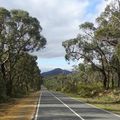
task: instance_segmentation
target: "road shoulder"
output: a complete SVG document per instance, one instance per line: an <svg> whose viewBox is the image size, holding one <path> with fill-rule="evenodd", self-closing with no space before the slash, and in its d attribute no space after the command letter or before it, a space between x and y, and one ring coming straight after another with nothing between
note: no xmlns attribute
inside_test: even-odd
<svg viewBox="0 0 120 120"><path fill-rule="evenodd" d="M71 98L76 100L81 101L94 107L98 107L96 108L101 109L112 113L120 117L120 103L118 103L110 102L106 100L102 100L99 98L84 98L80 97L77 95L69 94L65 94L70 97L71 97Z"/></svg>
<svg viewBox="0 0 120 120"><path fill-rule="evenodd" d="M8 103L0 104L0 120L21 120L19 119L27 120L31 120L35 113L38 100L40 93L41 92L35 92L33 93L29 94L31 95L26 96L23 98L18 98L13 101L12 101Z"/></svg>

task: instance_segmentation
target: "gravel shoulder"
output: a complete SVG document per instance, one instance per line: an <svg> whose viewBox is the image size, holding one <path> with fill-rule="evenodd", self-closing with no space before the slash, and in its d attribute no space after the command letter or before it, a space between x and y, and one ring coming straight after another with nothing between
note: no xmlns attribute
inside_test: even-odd
<svg viewBox="0 0 120 120"><path fill-rule="evenodd" d="M36 107L40 93L41 92L33 92L35 93L31 93L31 94L26 96L23 98L18 98L14 99L7 103L0 104L0 120L31 120L35 113L36 109Z"/></svg>

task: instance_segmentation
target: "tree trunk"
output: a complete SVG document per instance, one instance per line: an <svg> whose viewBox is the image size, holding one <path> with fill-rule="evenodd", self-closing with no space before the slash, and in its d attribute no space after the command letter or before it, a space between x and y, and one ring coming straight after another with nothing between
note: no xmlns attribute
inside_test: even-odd
<svg viewBox="0 0 120 120"><path fill-rule="evenodd" d="M4 90L0 92L2 93L3 92L5 96L7 95L6 92L6 81L5 68L5 63L2 63L0 66L1 66L1 70L2 76L1 75L3 83L1 84L3 89Z"/></svg>
<svg viewBox="0 0 120 120"><path fill-rule="evenodd" d="M5 70L5 63L2 63L1 66L1 70L3 78L3 79L6 83L6 79Z"/></svg>
<svg viewBox="0 0 120 120"><path fill-rule="evenodd" d="M11 56L9 52L9 57L7 63L8 68L7 71L7 77L8 75L7 82L7 88L6 86L7 90L7 95L11 97L12 97L13 93L12 94L13 90L13 82L11 70Z"/></svg>
<svg viewBox="0 0 120 120"><path fill-rule="evenodd" d="M12 82L13 81L9 80L6 85L6 92L7 96L13 97L12 96Z"/></svg>
<svg viewBox="0 0 120 120"><path fill-rule="evenodd" d="M112 81L111 79L112 84L111 82L112 86L112 90L114 87L114 78L112 74Z"/></svg>
<svg viewBox="0 0 120 120"><path fill-rule="evenodd" d="M107 73L107 89L111 88L110 87L110 71L107 71L108 75Z"/></svg>
<svg viewBox="0 0 120 120"><path fill-rule="evenodd" d="M105 72L102 72L102 73L104 77L103 84L104 89L108 90L107 89L107 83L108 79L107 81L107 76Z"/></svg>
<svg viewBox="0 0 120 120"><path fill-rule="evenodd" d="M12 86L11 73L8 72L8 74L6 74L7 72L5 68L5 63L2 63L1 66L1 70L3 78L3 79L5 82L6 94L7 96L11 96L12 94Z"/></svg>
<svg viewBox="0 0 120 120"><path fill-rule="evenodd" d="M120 87L120 72L116 73L118 74L118 87Z"/></svg>
<svg viewBox="0 0 120 120"><path fill-rule="evenodd" d="M7 91L8 96L12 97L13 93L13 83L12 75L11 71L12 73L11 69L12 71L11 66L12 61L11 60L11 55L9 51L9 53L8 66L9 66L8 71L8 81L7 88L8 86Z"/></svg>

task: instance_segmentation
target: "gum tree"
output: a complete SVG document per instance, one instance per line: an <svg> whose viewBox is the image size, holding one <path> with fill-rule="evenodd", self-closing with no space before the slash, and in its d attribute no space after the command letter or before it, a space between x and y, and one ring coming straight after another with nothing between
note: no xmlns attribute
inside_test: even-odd
<svg viewBox="0 0 120 120"><path fill-rule="evenodd" d="M35 18L29 15L29 13L25 11L21 10L12 10L10 11L4 8L0 8L0 47L0 64L1 68L2 76L5 82L6 86L6 94L9 96L13 95L12 94L12 83L13 85L12 71L18 59L18 56L23 52L30 52L37 51L44 47L46 43L46 39L41 35L42 28L40 25L39 21Z"/></svg>

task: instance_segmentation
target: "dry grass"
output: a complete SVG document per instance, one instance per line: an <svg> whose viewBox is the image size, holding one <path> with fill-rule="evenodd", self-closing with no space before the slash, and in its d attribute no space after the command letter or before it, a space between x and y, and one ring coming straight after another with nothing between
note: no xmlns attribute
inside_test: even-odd
<svg viewBox="0 0 120 120"><path fill-rule="evenodd" d="M19 98L12 100L8 103L0 104L0 120L31 120L33 116L34 112L35 114L36 106L40 92L34 92L36 93L31 93L31 94L23 98Z"/></svg>
<svg viewBox="0 0 120 120"><path fill-rule="evenodd" d="M66 94L77 99L86 103L92 104L98 107L112 112L120 115L120 90L115 90L113 91L109 91L101 93L100 94L99 96L93 97L89 98L91 97L87 98L88 97L84 98L80 97L79 95L71 94Z"/></svg>
<svg viewBox="0 0 120 120"><path fill-rule="evenodd" d="M112 112L120 115L120 103L119 102L115 102L110 100L110 101L106 99L108 98L103 97L99 98L95 97L97 98L77 98L77 99L86 103L92 104L98 107L99 108L106 109L104 110L111 111Z"/></svg>
<svg viewBox="0 0 120 120"><path fill-rule="evenodd" d="M111 111L112 112L120 115L120 104L93 104L96 106L100 108L104 109L108 111Z"/></svg>

